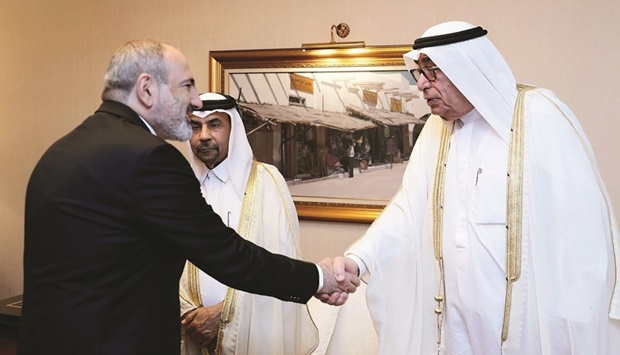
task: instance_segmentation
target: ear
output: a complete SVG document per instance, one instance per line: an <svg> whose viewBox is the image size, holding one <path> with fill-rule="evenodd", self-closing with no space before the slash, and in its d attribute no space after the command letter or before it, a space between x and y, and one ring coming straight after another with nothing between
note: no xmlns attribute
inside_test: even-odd
<svg viewBox="0 0 620 355"><path fill-rule="evenodd" d="M143 73L137 78L135 89L137 98L142 105L148 109L150 109L157 101L158 90L158 86L154 78L152 78L148 73Z"/></svg>

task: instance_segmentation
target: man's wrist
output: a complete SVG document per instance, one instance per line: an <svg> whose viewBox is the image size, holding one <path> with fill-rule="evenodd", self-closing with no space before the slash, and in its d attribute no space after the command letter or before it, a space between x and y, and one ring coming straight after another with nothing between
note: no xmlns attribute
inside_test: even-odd
<svg viewBox="0 0 620 355"><path fill-rule="evenodd" d="M323 288L323 284L324 280L323 272L321 268L318 264L315 264L317 268L318 272L318 276L319 276L317 293Z"/></svg>
<svg viewBox="0 0 620 355"><path fill-rule="evenodd" d="M353 260L356 264L358 268L358 274L357 276L361 278L362 277L366 274L367 270L366 266L362 260L360 258L353 254L348 254L344 256L349 259Z"/></svg>

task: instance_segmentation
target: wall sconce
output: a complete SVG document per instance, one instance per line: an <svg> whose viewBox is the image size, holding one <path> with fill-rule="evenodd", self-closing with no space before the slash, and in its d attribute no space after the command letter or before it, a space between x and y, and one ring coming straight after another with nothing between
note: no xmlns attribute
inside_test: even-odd
<svg viewBox="0 0 620 355"><path fill-rule="evenodd" d="M336 42L334 38L334 31L341 38L347 37L350 32L350 27L345 23L339 23L341 24L331 26L331 41L326 43L305 43L301 45L302 50L305 51L311 49L329 49L352 48L356 48L365 47L365 41L341 42Z"/></svg>

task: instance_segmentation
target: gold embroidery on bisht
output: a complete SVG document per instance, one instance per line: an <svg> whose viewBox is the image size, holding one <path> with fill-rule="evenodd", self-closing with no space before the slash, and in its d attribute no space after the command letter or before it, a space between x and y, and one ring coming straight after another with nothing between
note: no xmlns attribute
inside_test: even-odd
<svg viewBox="0 0 620 355"><path fill-rule="evenodd" d="M251 213L255 199L256 191L256 185L257 167L259 163L257 161L253 161L241 208L241 213L237 231L239 235L246 239L249 234L251 223ZM237 290L228 287L222 309L219 327L216 349L216 354L221 354L225 328L232 320L234 316L237 297Z"/></svg>
<svg viewBox="0 0 620 355"><path fill-rule="evenodd" d="M506 260L506 294L502 332L502 343L507 340L512 297L512 286L519 278L521 273L522 243L523 182L524 136L525 132L524 113L525 92L536 88L529 86L518 85L519 93L513 117L509 150L507 185ZM442 242L443 244L443 210L445 177L450 139L452 132L452 126L445 125L443 129L439 148L433 188L433 240L434 252L440 272L439 292L434 299L437 303L435 311L437 315L438 338L437 342L439 353L441 342L441 331L443 316L443 307L445 287L444 278Z"/></svg>
<svg viewBox="0 0 620 355"><path fill-rule="evenodd" d="M523 191L524 136L525 132L524 110L525 94L530 90L535 89L535 87L522 85L517 85L518 94L512 121L511 134L509 150L507 180L506 245L506 290L503 322L501 339L502 343L506 341L508 336L509 325L512 300L512 286L519 279L521 272L522 248L522 235Z"/></svg>
<svg viewBox="0 0 620 355"><path fill-rule="evenodd" d="M440 148L439 148L434 182L433 195L433 241L435 257L439 261L442 257L442 240L443 218L443 198L445 179L445 174L452 130L453 125L448 126L446 123L442 129Z"/></svg>
<svg viewBox="0 0 620 355"><path fill-rule="evenodd" d="M442 131L433 186L433 240L434 252L438 265L440 278L438 288L438 292L434 299L437 304L435 311L437 318L437 348L439 354L442 339L441 338L443 315L443 307L445 288L443 262L443 252L442 248L443 234L443 207L445 176L446 168L451 136L454 125L454 122L452 125L444 124Z"/></svg>
<svg viewBox="0 0 620 355"><path fill-rule="evenodd" d="M194 304L199 307L202 306L201 295L199 285L199 272L197 267L192 263L188 261L187 263L188 271L188 282L189 296Z"/></svg>

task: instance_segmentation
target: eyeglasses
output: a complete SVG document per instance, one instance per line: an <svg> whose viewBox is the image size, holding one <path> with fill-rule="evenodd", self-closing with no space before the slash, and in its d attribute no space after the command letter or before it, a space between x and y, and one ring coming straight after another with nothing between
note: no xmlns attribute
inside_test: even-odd
<svg viewBox="0 0 620 355"><path fill-rule="evenodd" d="M436 70L440 70L441 69L437 66L433 66L429 67L425 67L416 69L411 69L410 72L414 79L416 83L417 83L422 75L429 81L431 81L431 82L436 80Z"/></svg>

